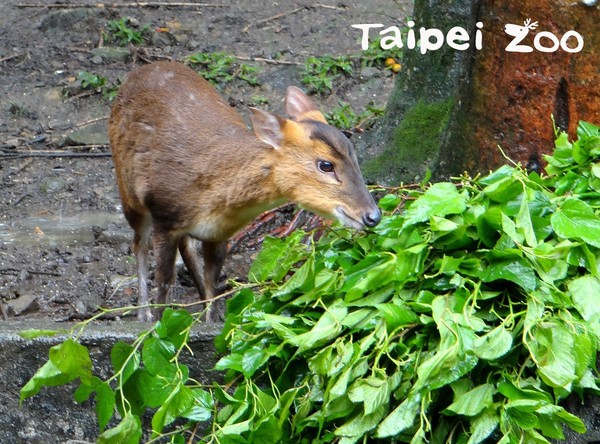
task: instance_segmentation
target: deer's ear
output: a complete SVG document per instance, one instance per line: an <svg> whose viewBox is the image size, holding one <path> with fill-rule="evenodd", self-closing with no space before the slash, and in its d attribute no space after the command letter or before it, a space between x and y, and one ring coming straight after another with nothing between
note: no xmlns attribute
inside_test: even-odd
<svg viewBox="0 0 600 444"><path fill-rule="evenodd" d="M290 86L287 90L285 102L285 108L288 115L296 120L315 120L327 123L322 113L318 109L315 103L300 89L294 86Z"/></svg>
<svg viewBox="0 0 600 444"><path fill-rule="evenodd" d="M255 135L261 140L276 149L281 148L284 137L282 130L282 119L275 115L256 108L250 108L252 114L251 114L250 118Z"/></svg>

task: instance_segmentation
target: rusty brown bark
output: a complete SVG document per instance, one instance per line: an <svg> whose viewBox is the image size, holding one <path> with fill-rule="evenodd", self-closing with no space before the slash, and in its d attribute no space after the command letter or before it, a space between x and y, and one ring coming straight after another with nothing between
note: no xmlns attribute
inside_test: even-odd
<svg viewBox="0 0 600 444"><path fill-rule="evenodd" d="M472 132L472 150L467 152L465 169L472 170L493 168L506 162L496 146L500 145L510 159L533 166L542 155L552 151L554 138L552 114L557 126L573 136L579 119L600 123L600 11L597 5L587 6L582 1L564 0L483 0L477 17L485 26L482 50L477 53L473 61L469 108L465 109L469 124L465 129ZM583 37L584 46L580 52L572 53L560 47L554 52L542 52L533 47L536 36L544 32L550 32L560 40L568 31L575 31ZM523 25L528 18L538 26L529 31L521 43L534 48L530 53L509 52L505 49L513 38L504 32L507 24ZM548 36L539 39L539 45L547 47L555 46ZM576 48L577 42L573 36L566 42L571 49Z"/></svg>

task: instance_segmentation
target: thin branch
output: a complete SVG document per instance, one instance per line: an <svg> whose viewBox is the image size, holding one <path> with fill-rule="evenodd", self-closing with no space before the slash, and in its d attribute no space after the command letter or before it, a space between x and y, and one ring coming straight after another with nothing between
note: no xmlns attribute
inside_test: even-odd
<svg viewBox="0 0 600 444"><path fill-rule="evenodd" d="M291 11L280 13L270 17L248 24L243 30L244 33L248 32L249 29L253 26L255 26L284 17L285 16L291 15L304 10L308 8L304 6L295 9Z"/></svg>
<svg viewBox="0 0 600 444"><path fill-rule="evenodd" d="M59 277L63 275L62 274L58 272L41 271L35 270L27 270L27 273L34 275L42 275Z"/></svg>
<svg viewBox="0 0 600 444"><path fill-rule="evenodd" d="M20 54L16 54L8 56L7 56L0 58L0 63L3 62L16 58L20 57L26 54L22 53L18 53Z"/></svg>
<svg viewBox="0 0 600 444"><path fill-rule="evenodd" d="M29 151L25 150L17 150L7 153L0 153L0 159L18 159L38 157L45 158L65 158L74 157L83 158L106 157L111 157L111 152L105 152L97 153L85 152L83 153L79 152L55 150L33 150ZM97 148L105 148L105 145L86 145L79 147L88 149Z"/></svg>
<svg viewBox="0 0 600 444"><path fill-rule="evenodd" d="M325 9L340 10L346 10L349 8L345 6L334 6L323 4L318 3L312 6L315 7L320 7Z"/></svg>
<svg viewBox="0 0 600 444"><path fill-rule="evenodd" d="M101 121L106 120L110 117L106 116L105 116L103 117L95 118L75 125L75 128L81 128L81 127L96 123Z"/></svg>
<svg viewBox="0 0 600 444"><path fill-rule="evenodd" d="M277 60L259 57L242 56L234 55L235 58L239 60L247 61L262 62L267 64L280 65L300 65L302 63L285 60Z"/></svg>
<svg viewBox="0 0 600 444"><path fill-rule="evenodd" d="M107 8L119 8L142 7L158 7L162 6L173 7L227 7L228 5L223 4L205 3L183 2L126 2L124 3L101 3L87 4L83 3L67 4L56 3L52 4L41 4L37 3L33 4L21 4L15 5L19 8L46 8L63 9L86 8L98 8L102 9Z"/></svg>

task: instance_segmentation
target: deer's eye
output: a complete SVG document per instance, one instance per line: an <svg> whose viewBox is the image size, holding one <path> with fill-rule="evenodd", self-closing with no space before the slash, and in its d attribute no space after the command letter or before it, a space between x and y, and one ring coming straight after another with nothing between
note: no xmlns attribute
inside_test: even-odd
<svg viewBox="0 0 600 444"><path fill-rule="evenodd" d="M328 173L332 173L334 170L334 165L332 162L324 160L321 160L317 161L317 167L321 172Z"/></svg>

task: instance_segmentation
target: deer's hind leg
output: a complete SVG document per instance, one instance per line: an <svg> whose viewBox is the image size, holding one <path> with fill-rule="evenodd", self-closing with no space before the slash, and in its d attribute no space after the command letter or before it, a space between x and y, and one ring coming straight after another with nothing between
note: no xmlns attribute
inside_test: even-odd
<svg viewBox="0 0 600 444"><path fill-rule="evenodd" d="M199 258L194 239L189 236L184 236L179 243L179 251L184 263L188 270L202 300L206 299L206 291L202 275L202 268L200 258Z"/></svg>

